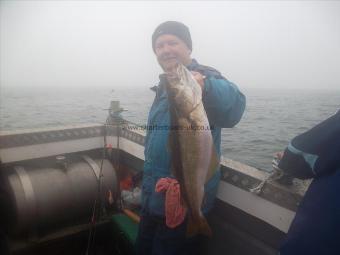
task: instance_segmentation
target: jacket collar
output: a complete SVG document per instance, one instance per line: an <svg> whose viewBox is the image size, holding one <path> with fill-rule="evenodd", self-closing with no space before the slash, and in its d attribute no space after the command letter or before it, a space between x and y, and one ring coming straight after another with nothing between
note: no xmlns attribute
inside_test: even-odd
<svg viewBox="0 0 340 255"><path fill-rule="evenodd" d="M187 66L185 67L189 68L187 69L191 71L195 70L200 66L198 62L194 59L192 59L192 62Z"/></svg>

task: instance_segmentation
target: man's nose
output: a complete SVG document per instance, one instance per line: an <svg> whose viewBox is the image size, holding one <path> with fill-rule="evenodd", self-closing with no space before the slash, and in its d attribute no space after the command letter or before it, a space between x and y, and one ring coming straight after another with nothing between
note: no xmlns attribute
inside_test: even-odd
<svg viewBox="0 0 340 255"><path fill-rule="evenodd" d="M172 47L168 44L164 44L162 50L163 54L170 53L172 51Z"/></svg>

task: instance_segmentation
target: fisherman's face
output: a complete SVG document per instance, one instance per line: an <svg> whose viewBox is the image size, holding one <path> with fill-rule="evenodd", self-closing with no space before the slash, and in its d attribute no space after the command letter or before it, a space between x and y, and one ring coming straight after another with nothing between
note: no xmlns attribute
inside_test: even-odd
<svg viewBox="0 0 340 255"><path fill-rule="evenodd" d="M158 62L164 71L171 71L179 62L186 66L191 63L191 56L190 58L191 51L185 43L181 39L174 35L169 34L165 34L160 36L156 39L155 46L155 53L157 57Z"/></svg>

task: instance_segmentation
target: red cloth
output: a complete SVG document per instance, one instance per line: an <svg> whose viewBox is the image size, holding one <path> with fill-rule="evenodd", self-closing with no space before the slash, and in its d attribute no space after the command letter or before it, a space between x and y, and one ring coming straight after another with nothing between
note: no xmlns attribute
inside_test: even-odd
<svg viewBox="0 0 340 255"><path fill-rule="evenodd" d="M121 180L120 183L120 189L123 190L129 190L133 188L133 183L131 175L128 175L128 176Z"/></svg>
<svg viewBox="0 0 340 255"><path fill-rule="evenodd" d="M170 228L174 228L179 225L183 222L186 214L186 209L183 205L181 200L180 187L179 183L176 179L168 178L162 178L158 180L155 188L156 192L166 192L165 196L165 209L166 225Z"/></svg>

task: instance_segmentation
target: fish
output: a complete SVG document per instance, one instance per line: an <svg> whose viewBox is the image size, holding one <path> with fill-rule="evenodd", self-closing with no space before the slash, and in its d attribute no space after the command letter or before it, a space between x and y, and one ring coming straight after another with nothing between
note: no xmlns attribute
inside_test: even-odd
<svg viewBox="0 0 340 255"><path fill-rule="evenodd" d="M171 171L175 178L179 182L183 204L187 210L188 223L187 225L186 236L190 237L199 234L209 236L213 235L211 229L201 210L204 197L204 185L215 172L219 164L219 158L217 154L210 128L208 118L202 100L202 90L190 71L183 64L178 64L172 71L167 73L167 80L166 89L168 97L171 127L169 133L169 146L171 158Z"/></svg>

